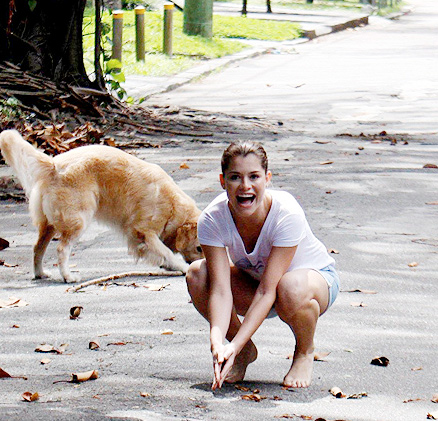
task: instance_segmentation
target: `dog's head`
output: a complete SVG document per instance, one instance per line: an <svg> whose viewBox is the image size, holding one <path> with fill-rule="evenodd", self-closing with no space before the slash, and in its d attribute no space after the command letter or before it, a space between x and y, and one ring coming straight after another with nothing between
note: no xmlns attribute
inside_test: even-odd
<svg viewBox="0 0 438 421"><path fill-rule="evenodd" d="M191 223L186 223L181 226L177 229L177 233L175 243L175 247L178 252L182 254L186 262L190 263L196 260L203 258L203 252L197 237L197 225L196 221Z"/></svg>

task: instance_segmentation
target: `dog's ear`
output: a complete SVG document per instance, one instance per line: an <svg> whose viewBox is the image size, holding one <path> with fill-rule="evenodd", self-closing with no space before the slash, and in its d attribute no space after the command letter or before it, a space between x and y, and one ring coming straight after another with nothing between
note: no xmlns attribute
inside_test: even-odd
<svg viewBox="0 0 438 421"><path fill-rule="evenodd" d="M197 237L197 225L196 221L191 223L186 223L179 227L177 230L175 245L176 250L180 252L186 249L188 245L192 243Z"/></svg>

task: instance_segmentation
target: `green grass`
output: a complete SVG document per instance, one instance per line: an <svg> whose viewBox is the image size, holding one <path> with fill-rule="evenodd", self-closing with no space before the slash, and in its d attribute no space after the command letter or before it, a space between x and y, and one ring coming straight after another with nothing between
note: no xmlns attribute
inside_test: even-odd
<svg viewBox="0 0 438 421"><path fill-rule="evenodd" d="M163 76L175 74L191 67L203 60L217 58L237 53L249 46L241 41L246 39L271 40L279 40L293 39L300 36L298 25L290 22L264 21L239 17L214 16L213 23L213 38L209 40L199 36L187 36L182 32L183 20L183 13L175 11L173 18L173 57L169 58L162 53L163 33L163 12L145 12L145 41L146 57L144 62L137 62L135 55L135 16L133 11L124 11L124 19L122 70L125 75L138 74L152 76ZM85 66L90 74L93 70L94 36L94 22L93 9L88 9L84 19L84 35L83 39ZM104 48L107 55L111 55L112 21L112 16L106 11L102 20L110 31L104 37Z"/></svg>

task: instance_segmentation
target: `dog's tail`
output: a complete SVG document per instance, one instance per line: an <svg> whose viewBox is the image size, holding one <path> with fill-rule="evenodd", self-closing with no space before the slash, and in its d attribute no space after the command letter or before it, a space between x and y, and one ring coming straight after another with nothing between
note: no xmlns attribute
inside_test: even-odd
<svg viewBox="0 0 438 421"><path fill-rule="evenodd" d="M5 130L0 135L0 150L7 164L13 169L14 173L18 178L28 196L36 182L41 179L56 176L56 172L54 163L51 157L39 151L28 142L22 138L20 134L15 130Z"/></svg>

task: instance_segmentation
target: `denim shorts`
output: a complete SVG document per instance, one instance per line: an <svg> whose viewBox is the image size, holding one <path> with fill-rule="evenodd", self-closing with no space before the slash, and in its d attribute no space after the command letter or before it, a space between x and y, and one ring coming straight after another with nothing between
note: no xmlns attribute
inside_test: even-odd
<svg viewBox="0 0 438 421"><path fill-rule="evenodd" d="M329 265L319 270L314 269L323 276L326 281L328 286L329 294L328 304L327 308L321 315L325 313L329 309L336 299L338 295L340 287L340 283L339 276L334 266L335 265ZM274 306L270 311L267 316L267 318L272 318L277 316Z"/></svg>

